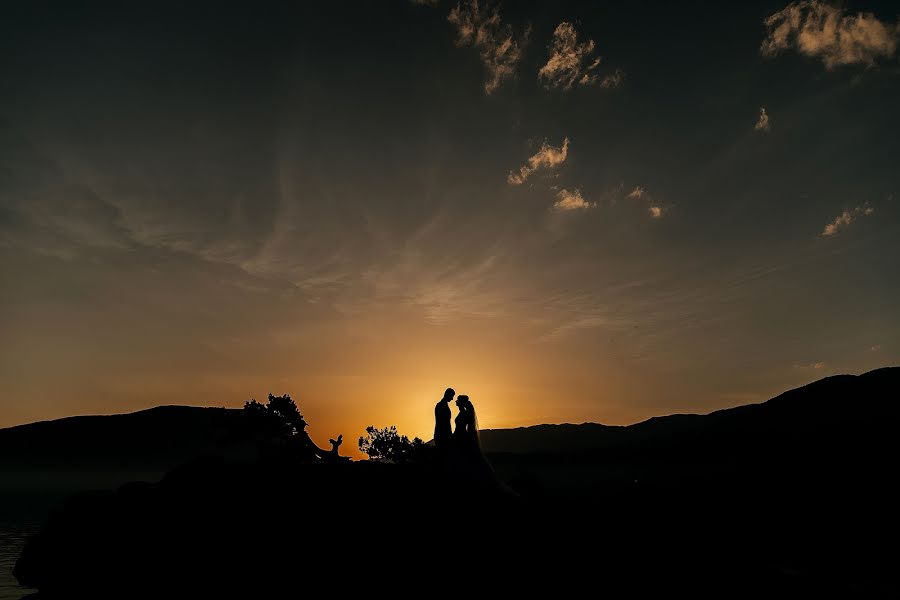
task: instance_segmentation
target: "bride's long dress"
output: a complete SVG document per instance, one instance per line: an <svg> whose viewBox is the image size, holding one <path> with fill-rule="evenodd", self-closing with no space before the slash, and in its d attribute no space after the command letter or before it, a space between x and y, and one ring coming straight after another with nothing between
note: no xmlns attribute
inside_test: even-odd
<svg viewBox="0 0 900 600"><path fill-rule="evenodd" d="M455 429L453 433L455 464L460 473L467 478L482 484L496 484L497 480L494 472L487 460L482 450L473 413L466 410L459 413L455 419Z"/></svg>

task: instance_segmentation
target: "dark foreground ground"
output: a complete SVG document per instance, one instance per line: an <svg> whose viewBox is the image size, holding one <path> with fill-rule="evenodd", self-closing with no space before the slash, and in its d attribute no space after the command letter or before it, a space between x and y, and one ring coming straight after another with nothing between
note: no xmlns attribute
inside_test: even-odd
<svg viewBox="0 0 900 600"><path fill-rule="evenodd" d="M548 494L527 480L519 480L520 496L463 485L420 466L370 464L318 465L279 463L240 465L216 458L178 468L157 484L127 484L118 490L83 494L71 498L26 546L14 573L23 585L41 589L41 597L171 597L172 591L203 595L253 589L288 594L310 587L343 593L364 591L370 587L405 592L456 585L505 591L543 587L559 591L594 586L625 586L635 589L692 589L736 593L896 591L895 555L890 549L898 534L894 499L882 488L844 479L795 478L789 473L757 473L739 477L696 477L682 486L652 479L611 485L603 498L577 500Z"/></svg>
<svg viewBox="0 0 900 600"><path fill-rule="evenodd" d="M76 494L55 511L25 547L14 572L22 584L39 589L41 598L100 597L282 597L305 594L352 595L590 594L619 593L714 594L720 597L829 594L897 597L895 544L898 536L896 473L899 369L885 369L857 377L830 378L785 394L767 403L701 417L675 417L615 430L541 428L526 432L536 452L515 451L520 438L495 439L491 459L499 479L515 491L474 483L427 464L401 465L371 463L303 464L287 456L199 458L171 470L157 483L130 483L113 490Z"/></svg>

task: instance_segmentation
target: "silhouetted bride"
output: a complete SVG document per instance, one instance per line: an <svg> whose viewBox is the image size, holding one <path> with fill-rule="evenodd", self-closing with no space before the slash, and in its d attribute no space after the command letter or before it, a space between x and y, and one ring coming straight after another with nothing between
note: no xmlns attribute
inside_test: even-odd
<svg viewBox="0 0 900 600"><path fill-rule="evenodd" d="M496 477L482 450L478 428L477 419L474 407L467 395L459 395L456 401L459 412L455 419L455 429L453 433L453 440L457 466L467 475L478 481L485 483L496 483Z"/></svg>

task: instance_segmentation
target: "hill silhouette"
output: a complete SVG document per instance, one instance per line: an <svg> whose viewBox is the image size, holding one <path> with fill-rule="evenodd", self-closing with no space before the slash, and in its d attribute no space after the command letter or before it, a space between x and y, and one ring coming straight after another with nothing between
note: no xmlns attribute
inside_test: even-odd
<svg viewBox="0 0 900 600"><path fill-rule="evenodd" d="M161 406L133 413L96 416L78 416L0 429L0 466L33 467L86 464L108 466L160 465L170 468L187 459L206 454L227 451L238 443L235 434L240 424L240 410L234 409L179 406Z"/></svg>

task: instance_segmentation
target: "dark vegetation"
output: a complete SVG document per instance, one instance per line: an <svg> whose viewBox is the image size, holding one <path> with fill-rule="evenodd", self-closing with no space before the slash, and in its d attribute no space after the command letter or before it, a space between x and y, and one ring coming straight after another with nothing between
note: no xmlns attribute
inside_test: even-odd
<svg viewBox="0 0 900 600"><path fill-rule="evenodd" d="M369 425L366 429L366 435L359 438L358 445L361 452L367 455L369 459L395 463L404 462L421 462L427 459L429 449L425 445L424 441L417 437L410 441L408 437L398 433L396 426L392 426L379 429Z"/></svg>
<svg viewBox="0 0 900 600"><path fill-rule="evenodd" d="M0 431L0 450L41 438L68 449L67 461L91 455L95 444L118 444L139 457L153 455L152 444L204 454L173 469L157 483L130 483L115 490L76 494L54 512L24 550L15 575L47 597L161 597L244 593L253 597L297 595L316 588L338 593L518 593L601 593L626 585L632 595L651 590L715 593L719 596L810 594L897 594L893 545L899 532L895 485L900 367L854 376L830 377L762 403L704 415L675 415L631 426L565 425L483 432L482 440L498 475L517 495L451 477L432 463L427 445L404 439L395 429L370 430L363 446L392 461L336 462L308 460L294 411L249 404L244 411L169 408L129 415L47 423ZM172 415L191 415L202 439L189 443L168 432L185 431ZM142 422L151 423L156 435L137 436L146 446L120 430ZM83 440L83 428L92 428L94 440Z"/></svg>

